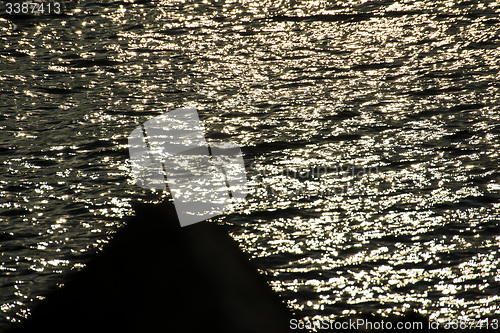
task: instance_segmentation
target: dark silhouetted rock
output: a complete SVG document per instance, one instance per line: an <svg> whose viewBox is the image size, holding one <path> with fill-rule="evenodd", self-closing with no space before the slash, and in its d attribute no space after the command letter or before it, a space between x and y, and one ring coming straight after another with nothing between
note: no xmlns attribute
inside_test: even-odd
<svg viewBox="0 0 500 333"><path fill-rule="evenodd" d="M290 312L239 248L236 242L219 226L213 223L202 222L183 228L179 226L174 208L170 204L138 206L136 216L130 219L124 227L119 230L101 252L94 257L82 271L71 274L63 287L55 291L36 307L30 317L14 328L12 332L206 332L236 332L274 333L290 331L288 322L292 317Z"/></svg>

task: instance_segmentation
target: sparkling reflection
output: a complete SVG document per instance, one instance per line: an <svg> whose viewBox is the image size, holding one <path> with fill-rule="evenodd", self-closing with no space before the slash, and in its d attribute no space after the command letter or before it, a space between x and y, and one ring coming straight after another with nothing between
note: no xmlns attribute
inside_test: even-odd
<svg viewBox="0 0 500 333"><path fill-rule="evenodd" d="M141 190L130 182L126 136L140 123L178 106L196 107L209 133L207 141L223 138L244 147L248 176L252 191L248 201L217 222L233 225L232 235L272 279L272 286L306 317L333 318L370 311L384 315L399 314L410 308L441 322L458 318L499 317L499 160L498 19L499 3L442 1L395 2L349 1L221 1L214 5L208 1L110 2L78 6L68 17L14 21L0 17L0 79L2 86L0 117L0 144L1 297L2 325L28 315L32 303L42 298L49 285L56 285L66 271L84 268L86 252L101 248L131 210L132 201L160 202L164 195ZM306 171L325 167L317 174Z"/></svg>

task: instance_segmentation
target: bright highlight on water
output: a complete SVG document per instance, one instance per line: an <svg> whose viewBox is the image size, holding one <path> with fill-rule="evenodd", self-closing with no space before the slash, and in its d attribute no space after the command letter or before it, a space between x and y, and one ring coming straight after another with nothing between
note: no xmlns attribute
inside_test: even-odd
<svg viewBox="0 0 500 333"><path fill-rule="evenodd" d="M249 193L245 201L211 221L229 226L233 237L271 279L274 290L288 300L289 307L302 314L304 319L331 320L367 311L387 316L412 309L444 325L452 320L495 319L500 318L500 202L499 22L500 4L487 1L298 1L141 1L105 2L81 1L67 15L15 18L3 13L0 20L0 330L29 315L31 308L68 273L84 267L89 253L101 247L121 226L122 217L132 214L131 202L161 202L168 193L138 187L131 176L128 136L139 125L177 108L196 108L208 147L215 142L232 142L241 148ZM301 178L304 171L326 167L331 171ZM354 175L340 169L372 171Z"/></svg>

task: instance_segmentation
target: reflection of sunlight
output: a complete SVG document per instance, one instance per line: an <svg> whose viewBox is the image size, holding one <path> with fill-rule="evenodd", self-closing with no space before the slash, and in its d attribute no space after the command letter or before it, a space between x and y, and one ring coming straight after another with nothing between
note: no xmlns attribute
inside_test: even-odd
<svg viewBox="0 0 500 333"><path fill-rule="evenodd" d="M187 105L197 108L208 132L207 141L227 140L242 146L248 175L251 196L211 222L232 225L231 234L271 278L271 285L287 299L290 306L326 318L335 318L368 310L385 316L411 309L444 323L451 318L487 318L500 315L495 287L500 281L500 238L498 231L500 182L498 178L499 140L498 90L494 83L498 74L498 28L494 17L500 7L497 2L416 1L377 2L371 1L295 1L282 0L160 1L153 3L129 0L107 6L85 5L61 20L40 20L8 35L10 45L0 56L2 92L6 106L0 110L1 152L4 178L0 179L0 208L7 238L19 232L18 226L32 230L31 256L14 256L6 252L0 269L6 273L55 274L84 264L60 259L69 252L72 256L102 246L109 233L115 231L121 218L132 213L132 201L158 203L167 198L167 192L150 193L132 184L125 137L138 125L168 110ZM25 283L16 282L16 294L23 303L40 296ZM21 305L11 302L1 305L2 311L23 312ZM318 177L299 172L316 168L330 167ZM348 166L364 170L360 175L340 169ZM202 182L192 186L199 191Z"/></svg>

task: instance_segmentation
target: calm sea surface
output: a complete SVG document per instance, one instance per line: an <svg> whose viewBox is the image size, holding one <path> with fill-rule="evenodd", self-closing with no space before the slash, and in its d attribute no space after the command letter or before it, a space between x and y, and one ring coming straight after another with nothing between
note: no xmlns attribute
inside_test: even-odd
<svg viewBox="0 0 500 333"><path fill-rule="evenodd" d="M67 15L16 20L3 14L0 25L0 329L29 314L30 309L71 270L82 269L88 256L122 225L134 202L160 202L165 195L135 187L129 175L127 136L139 124L161 113L183 106L197 107L209 140L233 141L243 148L251 190L247 201L213 222L234 225L232 235L271 279L273 288L305 317L336 318L365 310L394 315L411 308L442 323L451 319L500 318L500 5L489 1L358 1L171 1L82 1Z"/></svg>

